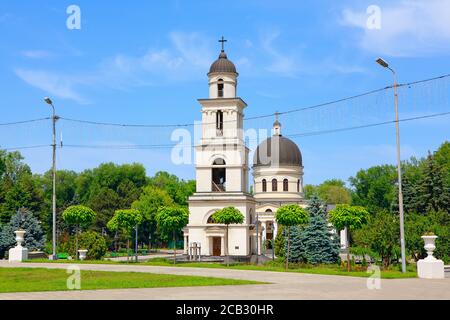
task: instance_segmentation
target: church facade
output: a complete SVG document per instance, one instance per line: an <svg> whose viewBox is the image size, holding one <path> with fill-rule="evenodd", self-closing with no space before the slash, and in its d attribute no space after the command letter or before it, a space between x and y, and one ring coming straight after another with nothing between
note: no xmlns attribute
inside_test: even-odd
<svg viewBox="0 0 450 320"><path fill-rule="evenodd" d="M201 246L201 256L224 256L227 242L229 256L247 256L260 253L265 239L270 240L276 236L277 226L274 216L277 209L284 204L296 203L304 206L303 189L303 168L301 151L294 142L282 136L281 125L277 118L274 124L272 137L262 142L255 151L253 165L249 163L249 150L245 144L243 123L246 104L244 100L237 96L238 74L235 66L228 58L222 47L219 57L211 66L208 74L209 98L199 99L202 115L202 134L200 142L196 147L196 191L189 199L189 222L184 231L184 251L187 255L191 246ZM231 206L237 208L244 216L244 223L229 226L229 235L227 240L225 226L214 222L211 217L217 210ZM253 169L254 192L250 194L249 175L251 165Z"/></svg>

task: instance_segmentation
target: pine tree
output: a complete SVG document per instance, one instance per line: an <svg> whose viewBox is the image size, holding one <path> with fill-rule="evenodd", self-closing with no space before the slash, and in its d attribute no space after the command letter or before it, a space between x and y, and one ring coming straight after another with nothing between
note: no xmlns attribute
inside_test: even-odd
<svg viewBox="0 0 450 320"><path fill-rule="evenodd" d="M305 255L304 248L303 239L302 235L304 227L300 226L291 227L291 234L290 249L289 262L299 263L300 262L305 262ZM286 255L287 249L287 241L284 241L284 256ZM287 233L283 231L283 235L286 240L287 237Z"/></svg>
<svg viewBox="0 0 450 320"><path fill-rule="evenodd" d="M433 155L429 153L425 163L425 166L423 170L423 177L419 188L420 192L421 201L423 204L425 212L421 213L426 213L432 211L436 212L440 210L449 211L450 197L450 191L448 186L446 185L443 166L436 162Z"/></svg>
<svg viewBox="0 0 450 320"><path fill-rule="evenodd" d="M332 231L327 222L326 215L326 211L324 203L315 195L309 201L307 209L310 215L309 223L302 232L300 242L303 246L304 258L307 262L312 264L335 263L339 260L339 256L340 246L338 241L338 237L333 237Z"/></svg>
<svg viewBox="0 0 450 320"><path fill-rule="evenodd" d="M10 222L3 227L0 233L0 257L4 256L5 252L16 245L15 235L14 232L20 228L26 231L24 238L24 245L29 251L43 249L45 242L45 235L41 227L37 218L29 211L23 208L18 210L16 214L12 216Z"/></svg>

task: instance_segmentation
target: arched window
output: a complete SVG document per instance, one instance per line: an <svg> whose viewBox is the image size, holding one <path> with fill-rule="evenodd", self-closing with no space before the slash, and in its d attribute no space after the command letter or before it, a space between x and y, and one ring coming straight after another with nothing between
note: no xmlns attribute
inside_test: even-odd
<svg viewBox="0 0 450 320"><path fill-rule="evenodd" d="M297 192L300 192L300 179L298 179L297 184Z"/></svg>
<svg viewBox="0 0 450 320"><path fill-rule="evenodd" d="M284 179L283 182L283 191L286 192L288 191L288 179Z"/></svg>
<svg viewBox="0 0 450 320"><path fill-rule="evenodd" d="M271 213L274 212L270 209L266 209L265 213L266 212L267 213Z"/></svg>
<svg viewBox="0 0 450 320"><path fill-rule="evenodd" d="M216 130L217 136L222 136L223 134L223 112L219 110L216 114Z"/></svg>
<svg viewBox="0 0 450 320"><path fill-rule="evenodd" d="M217 158L219 159L214 160L213 164L212 173L212 191L215 192L222 192L226 191L226 170L227 169L222 166L226 165L225 160L221 158ZM216 166L218 167L213 167Z"/></svg>
<svg viewBox="0 0 450 320"><path fill-rule="evenodd" d="M262 181L262 190L263 192L267 192L267 181L268 180L264 179Z"/></svg>
<svg viewBox="0 0 450 320"><path fill-rule="evenodd" d="M273 179L272 182L272 191L274 192L278 191L278 188L277 183L278 185L277 179Z"/></svg>
<svg viewBox="0 0 450 320"><path fill-rule="evenodd" d="M214 224L215 222L213 219L213 214L210 216L209 217L207 221L207 224Z"/></svg>
<svg viewBox="0 0 450 320"><path fill-rule="evenodd" d="M224 94L223 89L224 91L224 86L223 79L219 79L218 82L217 86L218 90L218 98L223 97Z"/></svg>

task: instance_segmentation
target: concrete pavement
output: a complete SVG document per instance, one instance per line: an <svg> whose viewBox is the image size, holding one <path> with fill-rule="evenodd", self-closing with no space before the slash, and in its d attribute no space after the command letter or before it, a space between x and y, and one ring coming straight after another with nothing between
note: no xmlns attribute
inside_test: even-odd
<svg viewBox="0 0 450 320"><path fill-rule="evenodd" d="M21 293L12 293L0 294L0 300L7 299L15 300L22 299L42 299L47 300L70 299L86 299L90 300L105 299L119 300L124 299L185 299L242 300L249 299L266 300L289 299L335 299L354 300L377 299L450 299L450 279L437 280L411 279L381 279L381 289L369 290L367 284L370 279L353 277L277 272L178 267L140 266L83 264L79 264L80 270L88 270L126 272L130 271L168 274L201 276L240 279L268 282L271 284L255 285L167 288L133 289L51 292ZM33 263L13 264L0 262L0 267L57 268L67 268L68 264L57 264Z"/></svg>

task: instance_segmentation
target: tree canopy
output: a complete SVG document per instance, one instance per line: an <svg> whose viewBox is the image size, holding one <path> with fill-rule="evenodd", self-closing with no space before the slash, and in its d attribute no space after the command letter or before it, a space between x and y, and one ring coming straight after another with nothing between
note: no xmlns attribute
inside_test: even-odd
<svg viewBox="0 0 450 320"><path fill-rule="evenodd" d="M243 223L244 219L243 215L239 210L234 207L225 207L215 212L212 217L213 221L220 224L226 224L224 225L235 224L239 224Z"/></svg>
<svg viewBox="0 0 450 320"><path fill-rule="evenodd" d="M75 225L81 228L85 228L90 226L95 219L96 215L94 211L88 207L81 205L74 205L76 206L71 206L66 209L63 213L62 217L63 217L64 221L70 225Z"/></svg>
<svg viewBox="0 0 450 320"><path fill-rule="evenodd" d="M308 222L308 214L306 210L295 204L286 205L282 206L277 210L276 215L276 221L280 224L284 226L293 226L300 225L304 224Z"/></svg>

